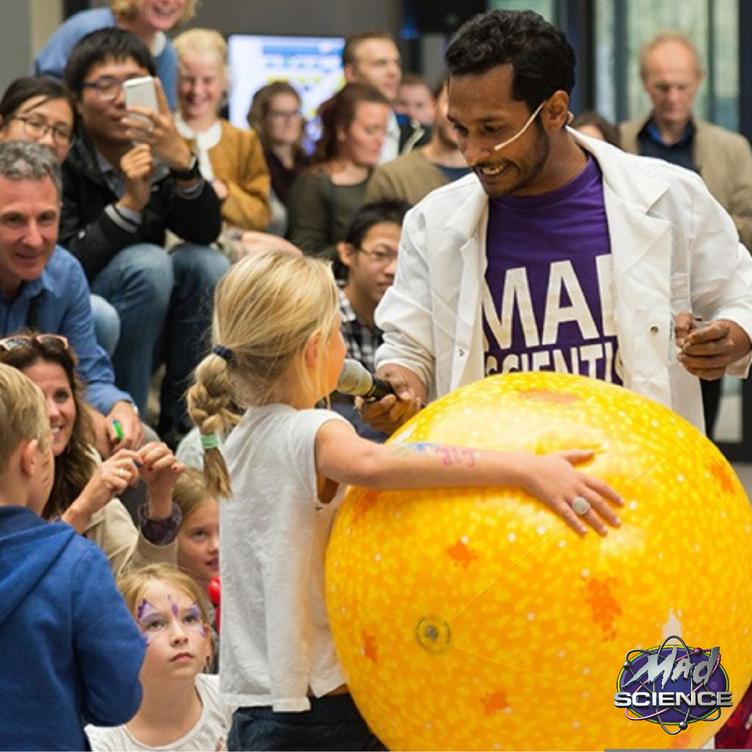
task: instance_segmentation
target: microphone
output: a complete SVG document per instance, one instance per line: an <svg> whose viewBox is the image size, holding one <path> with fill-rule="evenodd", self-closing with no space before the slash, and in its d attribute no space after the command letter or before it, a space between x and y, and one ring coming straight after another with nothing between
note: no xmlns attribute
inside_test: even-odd
<svg viewBox="0 0 752 752"><path fill-rule="evenodd" d="M336 391L344 394L363 397L368 400L378 400L389 394L394 394L394 389L390 383L374 376L356 360L346 358L336 386Z"/></svg>

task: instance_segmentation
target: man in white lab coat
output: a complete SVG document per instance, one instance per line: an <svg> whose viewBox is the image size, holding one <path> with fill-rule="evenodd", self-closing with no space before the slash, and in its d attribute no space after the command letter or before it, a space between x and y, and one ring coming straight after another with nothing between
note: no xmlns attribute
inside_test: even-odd
<svg viewBox="0 0 752 752"><path fill-rule="evenodd" d="M466 23L445 53L449 74L449 113L462 151L474 174L432 192L409 213L404 224L396 279L377 310L376 322L384 332L384 343L377 354L378 375L391 381L397 394L363 406L363 416L381 430L393 431L425 402L490 373L529 370L551 370L578 373L622 384L672 408L703 429L699 378L716 379L726 374L746 376L752 344L752 260L739 242L734 223L693 172L656 160L630 155L568 129L569 97L574 81L574 53L562 34L534 12L491 11Z"/></svg>

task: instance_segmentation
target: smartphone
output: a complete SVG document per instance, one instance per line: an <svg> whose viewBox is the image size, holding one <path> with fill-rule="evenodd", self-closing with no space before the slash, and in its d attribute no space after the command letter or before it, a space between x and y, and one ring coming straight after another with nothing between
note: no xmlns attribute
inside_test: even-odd
<svg viewBox="0 0 752 752"><path fill-rule="evenodd" d="M139 106L157 112L159 109L154 78L150 76L145 76L127 80L123 83L123 87L125 95L125 102L127 107ZM136 114L131 117L139 117Z"/></svg>

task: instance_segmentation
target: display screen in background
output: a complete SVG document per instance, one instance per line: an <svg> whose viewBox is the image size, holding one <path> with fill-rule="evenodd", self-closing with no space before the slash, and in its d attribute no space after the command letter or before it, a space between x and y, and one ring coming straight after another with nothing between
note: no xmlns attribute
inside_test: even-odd
<svg viewBox="0 0 752 752"><path fill-rule="evenodd" d="M230 80L229 114L231 123L242 128L248 128L246 116L254 93L263 86L277 80L287 80L301 95L303 113L309 124L306 141L312 142L318 137L318 125L315 115L319 105L343 86L344 82L341 59L344 37L269 36L234 34L229 36L228 49Z"/></svg>

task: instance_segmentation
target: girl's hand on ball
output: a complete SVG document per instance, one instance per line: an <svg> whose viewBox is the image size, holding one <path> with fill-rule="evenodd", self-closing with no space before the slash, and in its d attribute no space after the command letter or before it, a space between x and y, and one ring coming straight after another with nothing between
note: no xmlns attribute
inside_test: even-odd
<svg viewBox="0 0 752 752"><path fill-rule="evenodd" d="M523 475L521 485L527 492L541 500L562 517L579 535L587 532L586 522L602 536L607 534L606 522L616 528L621 524L620 520L608 502L622 506L623 501L617 492L601 480L577 471L573 466L592 458L593 452L589 450L570 450L543 456L532 455L527 470ZM589 503L589 509L585 513L577 514L573 508L576 499L583 499Z"/></svg>

